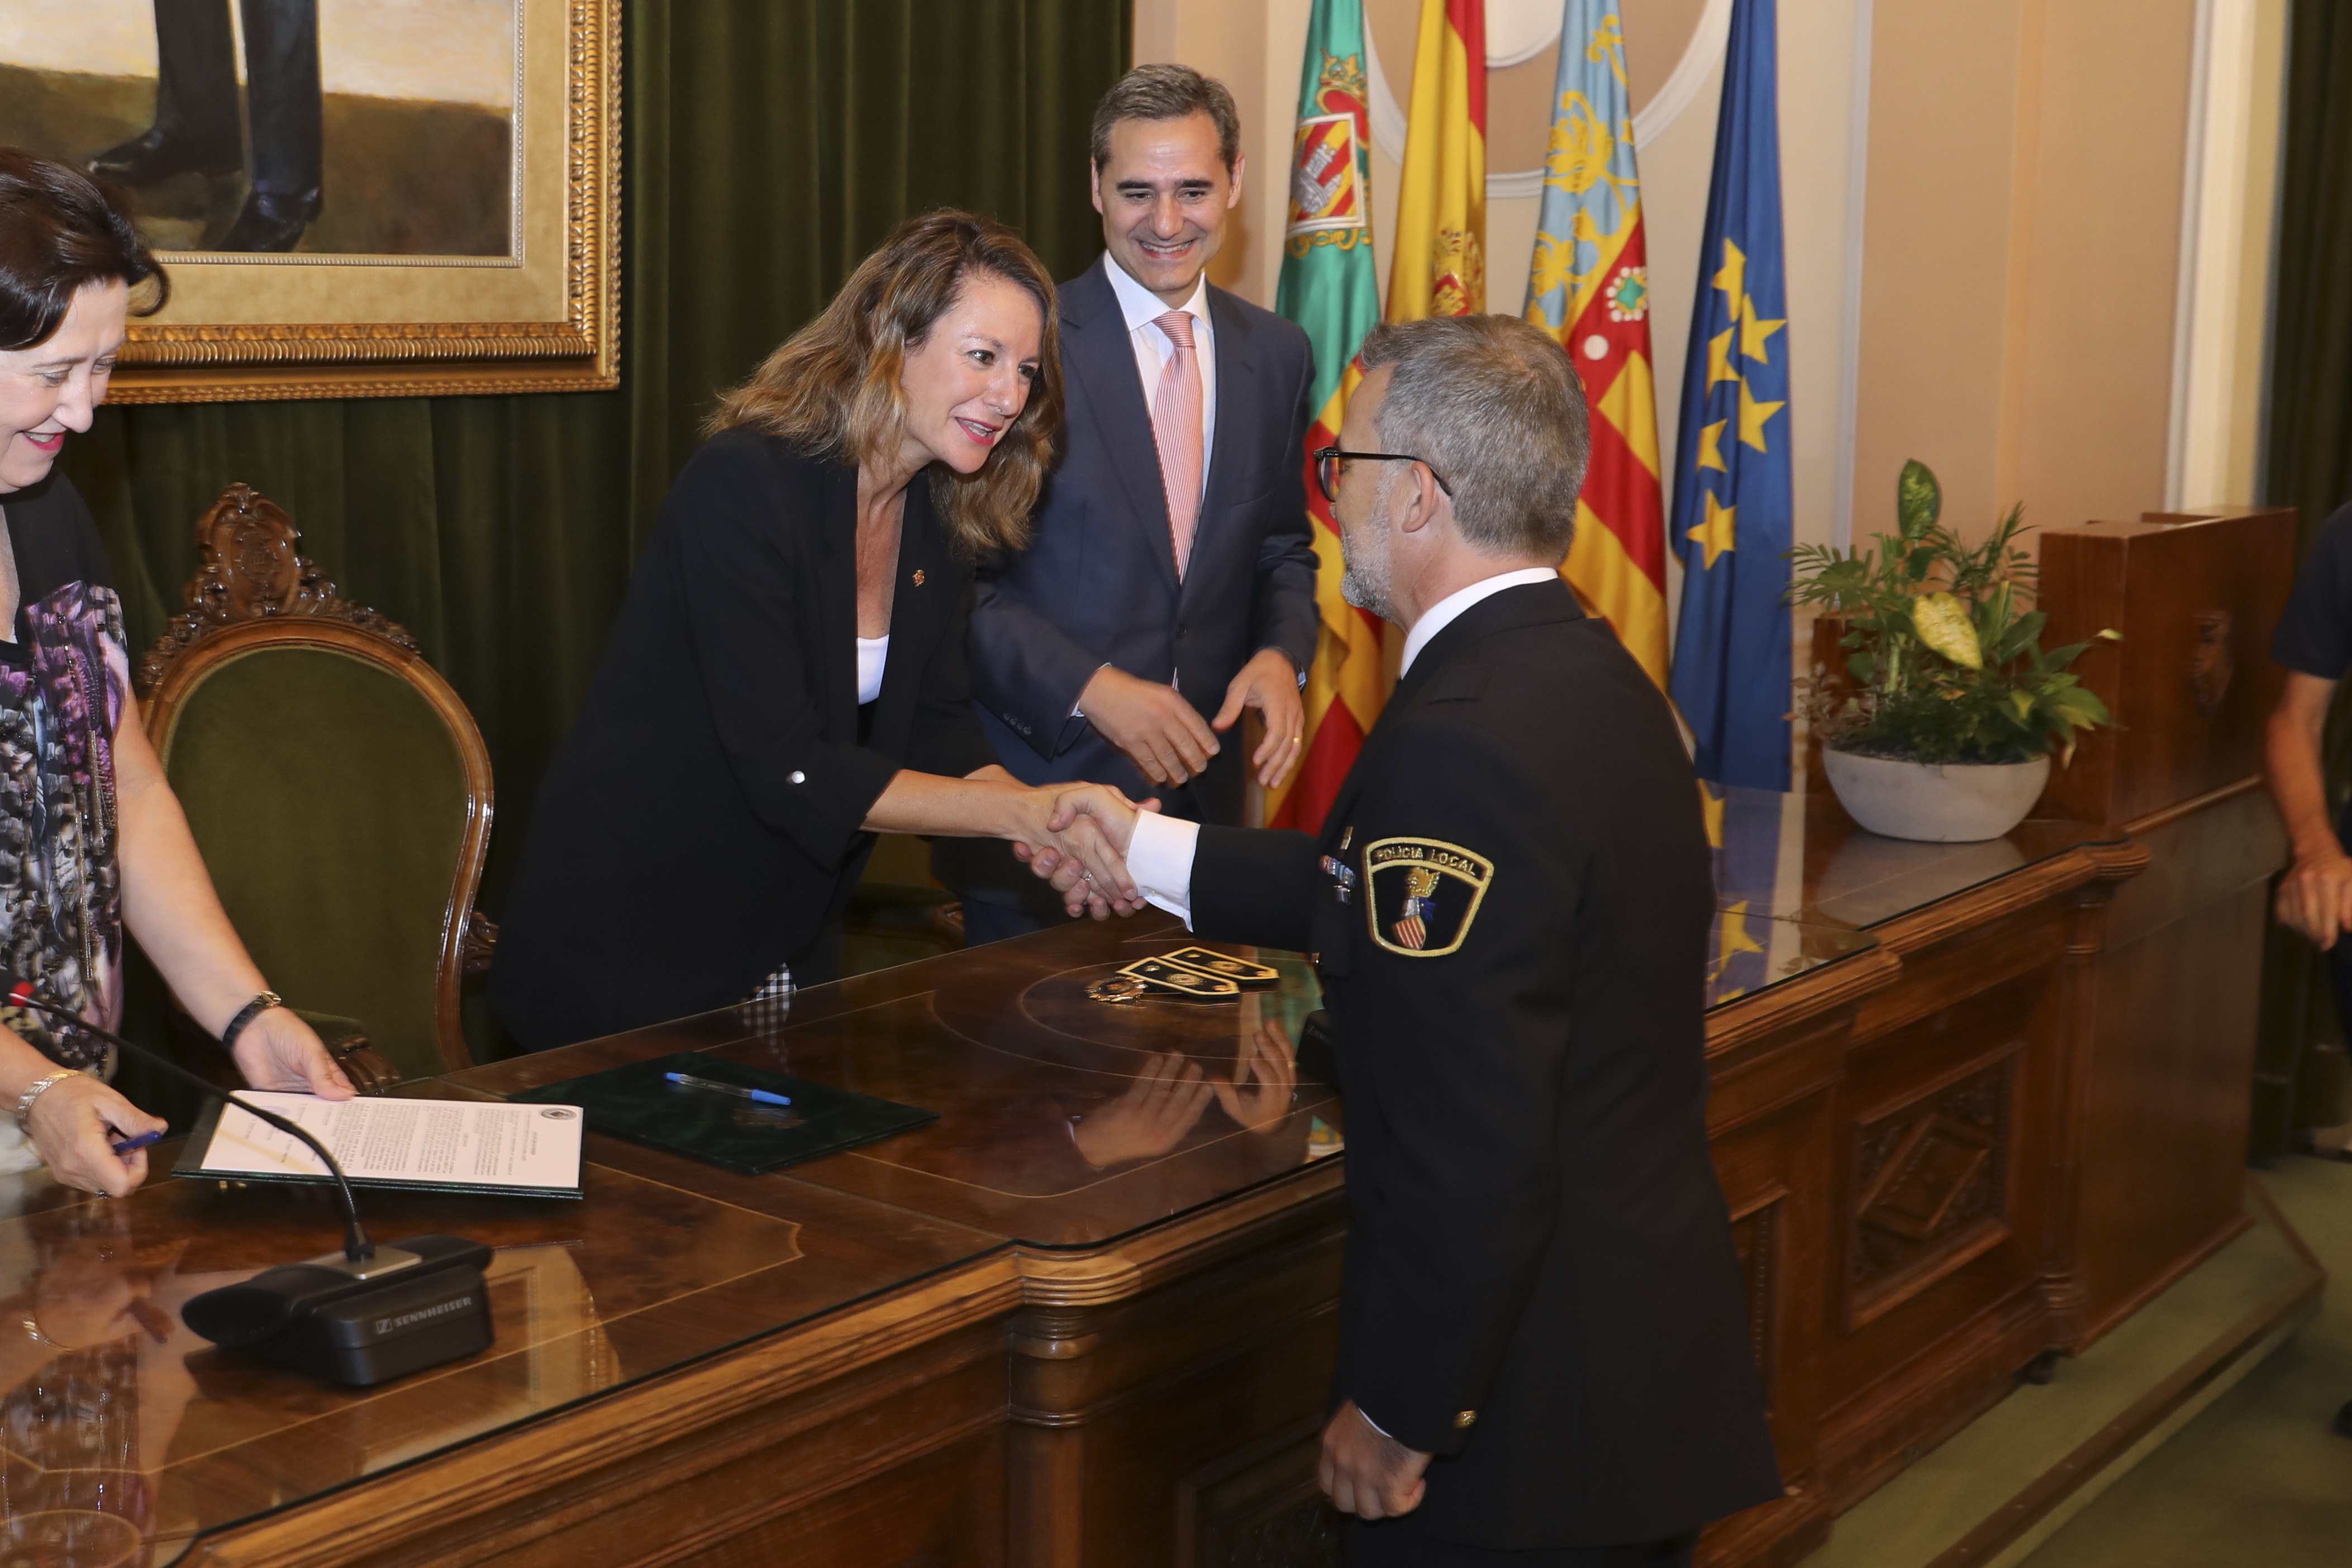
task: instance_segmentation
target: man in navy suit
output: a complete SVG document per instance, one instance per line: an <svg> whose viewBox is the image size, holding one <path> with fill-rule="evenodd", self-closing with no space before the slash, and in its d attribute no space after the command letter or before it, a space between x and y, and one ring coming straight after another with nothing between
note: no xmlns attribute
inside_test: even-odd
<svg viewBox="0 0 2352 1568"><path fill-rule="evenodd" d="M1301 329L1205 281L1244 181L1238 115L1225 86L1186 67L1138 66L1105 95L1092 124L1093 201L1103 215L1107 256L1060 290L1059 320L1067 412L1062 455L1024 553L982 566L971 630L974 702L1000 761L1026 782L1088 779L1159 799L1169 815L1231 826L1241 821L1247 765L1268 788L1288 776L1302 749L1301 685L1318 638L1314 553L1303 478L1313 350ZM999 846L945 840L934 847L937 873L963 895L968 944L1015 936L1063 918L1061 901ZM1236 723L1246 706L1261 712L1265 738L1245 764Z"/></svg>

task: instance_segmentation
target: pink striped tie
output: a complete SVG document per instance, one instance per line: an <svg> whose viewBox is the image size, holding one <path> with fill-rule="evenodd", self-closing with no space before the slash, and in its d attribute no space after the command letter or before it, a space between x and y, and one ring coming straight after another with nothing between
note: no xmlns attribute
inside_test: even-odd
<svg viewBox="0 0 2352 1568"><path fill-rule="evenodd" d="M1202 389L1193 340L1193 317L1181 310L1162 314L1155 321L1171 341L1173 352L1163 366L1152 411L1152 423L1166 493L1176 570L1181 581L1187 565L1197 522L1202 474Z"/></svg>

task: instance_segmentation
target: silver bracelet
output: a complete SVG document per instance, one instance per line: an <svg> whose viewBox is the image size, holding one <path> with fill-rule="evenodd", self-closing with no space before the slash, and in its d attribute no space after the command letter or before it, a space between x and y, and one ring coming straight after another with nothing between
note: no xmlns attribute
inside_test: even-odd
<svg viewBox="0 0 2352 1568"><path fill-rule="evenodd" d="M39 1097L58 1082L67 1078L82 1075L77 1069L58 1069L34 1082L21 1095L14 1109L14 1113L20 1129L28 1130L27 1122L30 1113Z"/></svg>

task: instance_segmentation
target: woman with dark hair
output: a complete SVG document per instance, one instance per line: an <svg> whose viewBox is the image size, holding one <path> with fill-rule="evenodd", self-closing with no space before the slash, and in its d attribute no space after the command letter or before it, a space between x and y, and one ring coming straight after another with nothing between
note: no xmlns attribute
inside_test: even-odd
<svg viewBox="0 0 2352 1568"><path fill-rule="evenodd" d="M751 1000L838 977L841 913L880 831L999 838L1076 856L1091 876L1097 916L1141 905L1119 860L1092 831L1049 833L1055 791L1020 785L996 763L970 706L963 652L974 554L1022 544L1062 414L1052 282L1040 262L1007 227L964 213L939 212L910 221L860 266L828 308L722 401L705 444L678 476L644 555L580 717L543 781L502 927L490 994L509 1030L540 1049Z"/></svg>
<svg viewBox="0 0 2352 1568"><path fill-rule="evenodd" d="M347 1098L353 1092L314 1034L271 993L229 924L130 696L128 653L119 598L90 513L55 464L68 433L87 431L126 336L129 313L161 308L169 285L110 192L72 168L15 149L0 148L0 962L44 999L110 1030L121 1019L123 929L127 926L197 1023L223 1038L250 1085ZM114 1154L112 1143L164 1127L108 1086L112 1053L100 1040L24 1009L0 1007L0 1170L46 1163L62 1182L119 1197L144 1179L146 1153Z"/></svg>

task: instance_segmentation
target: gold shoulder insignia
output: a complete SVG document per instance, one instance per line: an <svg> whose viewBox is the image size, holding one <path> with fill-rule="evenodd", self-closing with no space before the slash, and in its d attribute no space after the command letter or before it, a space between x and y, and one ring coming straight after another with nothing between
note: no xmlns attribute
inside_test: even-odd
<svg viewBox="0 0 2352 1568"><path fill-rule="evenodd" d="M1368 922L1373 940L1385 950L1406 956L1431 957L1452 954L1462 946L1493 877L1492 862L1458 845L1428 839L1396 837L1375 841L1365 851Z"/></svg>

